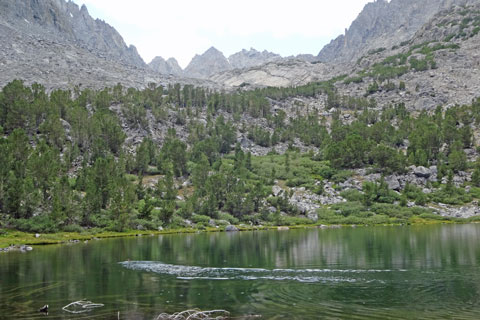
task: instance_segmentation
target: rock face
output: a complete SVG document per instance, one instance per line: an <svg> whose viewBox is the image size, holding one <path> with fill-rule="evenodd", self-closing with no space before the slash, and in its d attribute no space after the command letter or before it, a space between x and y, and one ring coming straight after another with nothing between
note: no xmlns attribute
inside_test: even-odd
<svg viewBox="0 0 480 320"><path fill-rule="evenodd" d="M114 60L130 65L141 67L145 66L145 64L134 46L127 46L119 33L112 27L103 21L93 19L89 14L87 8L83 5L80 9L74 2L61 0L44 0L40 1L20 0L13 1L7 0L0 0L0 18L3 23L13 27L18 31L39 36L60 42L74 44Z"/></svg>
<svg viewBox="0 0 480 320"><path fill-rule="evenodd" d="M476 0L476 4L461 6L454 6L440 12L421 27L409 41L397 48L388 48L381 52L367 54L363 56L354 63L344 64L345 72L351 79L361 75L361 81L357 83L337 82L336 87L340 94L360 97L365 95L369 85L376 81L381 83L379 90L368 97L375 99L380 108L391 104L404 103L408 109L417 111L432 110L438 106L447 106L457 104L467 104L477 97L480 89L480 34L477 29L480 18L480 1ZM391 58L402 54L407 58L402 66L409 69L405 74L393 77L388 80L396 85L392 90L388 89L377 76L362 76L365 69L367 74L377 66ZM425 51L432 50L431 57L436 66L430 66L423 70L416 70L411 65L411 59L426 59ZM399 88L402 82L406 85L403 90ZM386 63L390 67L394 65Z"/></svg>
<svg viewBox="0 0 480 320"><path fill-rule="evenodd" d="M260 52L254 49L246 50L245 49L232 55L227 59L220 51L213 47L212 47L201 55L196 55L184 71L184 74L189 77L196 78L208 78L213 75L232 70L242 70L263 65L272 62L280 62L284 60L280 55L266 51Z"/></svg>
<svg viewBox="0 0 480 320"><path fill-rule="evenodd" d="M333 40L321 50L318 56L319 60L325 62L350 62L354 61L369 51L381 48L390 48L410 39L415 33L437 13L454 5L462 5L476 2L472 0L393 0L389 1L385 0L377 0L366 5L363 10L345 33Z"/></svg>
<svg viewBox="0 0 480 320"><path fill-rule="evenodd" d="M71 1L59 0L20 0L16 1L0 0L0 88L15 79L22 79L28 85L35 83L43 84L47 89L80 87L103 88L115 85L119 83L127 87L144 88L150 83L164 86L170 83L185 83L211 87L219 87L211 82L162 75L147 68L133 46L127 47L119 33L105 22L91 18L85 6L79 7ZM174 63L171 60L168 64L173 67Z"/></svg>
<svg viewBox="0 0 480 320"><path fill-rule="evenodd" d="M148 67L152 70L159 73L169 75L181 76L183 75L183 71L182 69L175 58L170 58L166 60L159 56L156 56L148 65Z"/></svg>
<svg viewBox="0 0 480 320"><path fill-rule="evenodd" d="M201 55L196 55L189 64L184 71L187 76L194 78L206 78L216 73L231 69L230 63L225 57L222 52L213 47L212 47Z"/></svg>
<svg viewBox="0 0 480 320"><path fill-rule="evenodd" d="M251 86L255 87L260 86L270 86L283 87L303 85L309 82L327 80L334 76L336 71L332 67L319 63L314 64L299 60L281 60L250 68L230 70L212 75L209 79L215 82L223 84L227 86Z"/></svg>
<svg viewBox="0 0 480 320"><path fill-rule="evenodd" d="M248 68L261 65L269 62L281 60L282 58L280 55L266 51L260 52L252 48L248 51L244 49L241 51L232 55L228 58L231 68L236 69L241 69Z"/></svg>

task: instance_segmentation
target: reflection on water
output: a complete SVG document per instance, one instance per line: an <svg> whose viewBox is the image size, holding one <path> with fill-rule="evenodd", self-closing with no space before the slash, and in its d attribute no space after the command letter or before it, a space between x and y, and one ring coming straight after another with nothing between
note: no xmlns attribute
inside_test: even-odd
<svg viewBox="0 0 480 320"><path fill-rule="evenodd" d="M106 305L78 318L116 319L119 311L122 319L150 319L162 312L172 313L191 308L209 309L224 308L236 315L261 314L264 318L287 319L323 318L392 319L419 318L435 319L439 318L480 319L480 225L454 225L452 226L349 228L334 230L305 230L175 235L108 240L63 246L38 247L28 254L12 253L0 255L0 318L31 318L44 317L35 310L46 304L50 304L50 319L71 319L72 315L61 312L61 307L71 302L84 299Z"/></svg>

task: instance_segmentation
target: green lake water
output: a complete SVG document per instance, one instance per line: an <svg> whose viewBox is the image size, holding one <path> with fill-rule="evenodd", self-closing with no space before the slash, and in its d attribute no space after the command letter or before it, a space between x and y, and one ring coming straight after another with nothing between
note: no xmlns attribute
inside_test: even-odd
<svg viewBox="0 0 480 320"><path fill-rule="evenodd" d="M0 254L0 319L118 319L154 319L160 312L172 313L192 308L204 310L226 309L235 317L241 318L250 315L261 315L263 319L480 319L480 224L398 227L378 227L227 233L167 235L94 241L69 245L36 247L32 252ZM82 314L72 314L61 310L69 302L85 299L105 306ZM36 311L45 304L50 305L48 317Z"/></svg>

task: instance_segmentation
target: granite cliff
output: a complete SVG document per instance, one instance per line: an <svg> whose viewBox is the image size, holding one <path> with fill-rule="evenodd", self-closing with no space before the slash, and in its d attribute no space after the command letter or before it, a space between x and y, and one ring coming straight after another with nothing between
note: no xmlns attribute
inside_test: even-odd
<svg viewBox="0 0 480 320"><path fill-rule="evenodd" d="M418 30L439 12L455 5L462 5L477 2L472 0L393 0L389 1L385 0L377 0L366 5L363 10L346 31L344 35L341 35L332 41L322 49L318 55L318 59L323 62L333 62L338 63L351 62L355 60L368 52L384 48L388 49L405 41L410 40Z"/></svg>

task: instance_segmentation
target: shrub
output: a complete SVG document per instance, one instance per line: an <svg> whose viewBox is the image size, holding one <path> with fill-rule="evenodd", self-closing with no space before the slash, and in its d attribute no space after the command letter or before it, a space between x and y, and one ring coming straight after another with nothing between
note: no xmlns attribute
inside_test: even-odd
<svg viewBox="0 0 480 320"><path fill-rule="evenodd" d="M342 191L339 195L349 201L354 202L361 202L363 199L363 193L355 189L347 189L349 190Z"/></svg>
<svg viewBox="0 0 480 320"><path fill-rule="evenodd" d="M57 223L49 217L45 215L40 215L27 219L21 219L13 220L13 224L15 228L21 231L29 232L42 233L54 233L60 231Z"/></svg>
<svg viewBox="0 0 480 320"><path fill-rule="evenodd" d="M197 223L201 223L208 224L211 218L209 216L201 215L193 215L192 218L192 222Z"/></svg>
<svg viewBox="0 0 480 320"><path fill-rule="evenodd" d="M332 205L331 208L333 210L338 214L340 214L343 216L357 215L361 212L366 210L364 205L360 202L347 202L345 203L340 203Z"/></svg>
<svg viewBox="0 0 480 320"><path fill-rule="evenodd" d="M229 222L230 224L234 224L234 225L239 223L239 220L233 216L228 213L220 212L218 215L218 219L221 220L225 220Z"/></svg>
<svg viewBox="0 0 480 320"><path fill-rule="evenodd" d="M133 229L137 229L138 226L142 226L145 230L157 230L158 227L157 224L152 221L143 219L134 219L136 220L132 221L131 226Z"/></svg>
<svg viewBox="0 0 480 320"><path fill-rule="evenodd" d="M341 170L343 171L339 171L331 177L331 181L332 181L335 183L340 183L344 182L350 178L353 174L353 172L348 170Z"/></svg>
<svg viewBox="0 0 480 320"><path fill-rule="evenodd" d="M174 214L171 219L170 221L169 228L175 229L179 228L183 228L188 227L188 226L183 218L175 214Z"/></svg>
<svg viewBox="0 0 480 320"><path fill-rule="evenodd" d="M277 213L273 213L269 215L268 220L272 222L273 222L274 225L279 226L285 226L304 225L313 224L313 221L307 218L299 217L283 216Z"/></svg>
<svg viewBox="0 0 480 320"><path fill-rule="evenodd" d="M310 178L302 177L297 177L299 178L295 178L287 180L286 185L289 187L298 187L303 185L310 184L314 183L314 180Z"/></svg>
<svg viewBox="0 0 480 320"><path fill-rule="evenodd" d="M70 225L66 225L63 229L63 231L68 232L73 232L80 233L84 232L84 230L80 225L74 224L68 224Z"/></svg>

